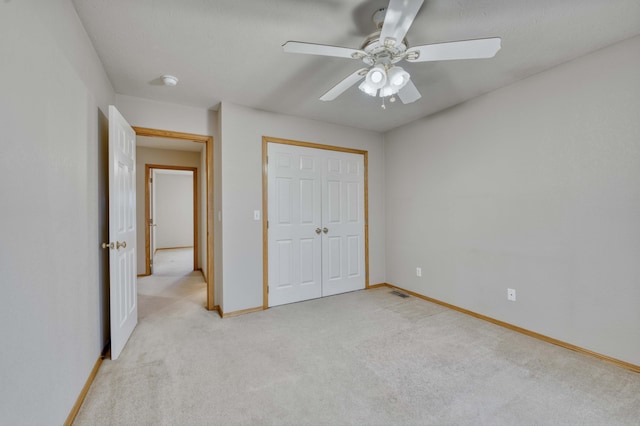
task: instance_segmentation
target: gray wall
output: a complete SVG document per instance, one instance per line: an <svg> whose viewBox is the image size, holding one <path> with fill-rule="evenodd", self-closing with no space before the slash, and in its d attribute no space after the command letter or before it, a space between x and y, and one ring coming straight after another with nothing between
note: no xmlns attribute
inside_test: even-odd
<svg viewBox="0 0 640 426"><path fill-rule="evenodd" d="M219 110L214 113L216 126L215 128L213 152L214 186L214 246L214 281L215 279L214 303L219 306L223 298L222 271L223 271L222 262L222 237L223 233L222 226L222 162L220 112Z"/></svg>
<svg viewBox="0 0 640 426"><path fill-rule="evenodd" d="M393 131L385 135L387 268L388 282L425 295L634 364L640 364L640 77L640 37L636 37ZM517 302L506 301L507 287L517 289ZM422 278L416 277L416 267L422 267Z"/></svg>
<svg viewBox="0 0 640 426"><path fill-rule="evenodd" d="M262 210L262 135L365 150L369 151L369 232L370 284L385 282L384 203L383 137L378 133L279 114L270 113L223 102L220 111L221 144L222 240L222 282L223 294L220 303L225 313L262 306L263 289L262 264L263 255L262 244L262 221L253 221L253 210Z"/></svg>
<svg viewBox="0 0 640 426"><path fill-rule="evenodd" d="M2 1L0 5L0 149L0 192L1 196L0 247L0 335L3 339L0 354L0 424L63 424L100 354L108 336L105 321L104 255L99 247L106 222L105 183L98 173L104 170L107 104L115 102L113 90L70 1Z"/></svg>
<svg viewBox="0 0 640 426"><path fill-rule="evenodd" d="M116 94L116 105L123 116L132 126L142 127L203 135L214 135L216 130L215 113L206 109L163 102L119 94Z"/></svg>

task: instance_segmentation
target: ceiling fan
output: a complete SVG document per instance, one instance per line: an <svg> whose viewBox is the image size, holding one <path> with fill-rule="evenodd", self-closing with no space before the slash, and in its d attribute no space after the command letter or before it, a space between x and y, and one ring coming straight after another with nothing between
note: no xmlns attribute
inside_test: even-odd
<svg viewBox="0 0 640 426"><path fill-rule="evenodd" d="M492 58L501 47L501 39L497 37L423 45L410 47L405 37L424 0L390 0L388 7L377 10L373 16L373 20L378 30L368 36L359 49L293 41L286 42L283 46L284 52L357 59L362 61L366 66L352 73L319 98L323 101L331 101L364 78L358 89L371 96L382 97L384 110L384 100L387 96L394 103L396 94L405 105L419 99L421 95L411 80L409 73L396 64L402 61L419 62L464 59Z"/></svg>

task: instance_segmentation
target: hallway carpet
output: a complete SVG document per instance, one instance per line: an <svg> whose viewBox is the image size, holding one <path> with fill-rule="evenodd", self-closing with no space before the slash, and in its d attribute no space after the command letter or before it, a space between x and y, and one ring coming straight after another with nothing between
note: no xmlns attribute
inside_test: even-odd
<svg viewBox="0 0 640 426"><path fill-rule="evenodd" d="M613 365L526 336L413 297L402 299L385 288L356 292L273 308L262 312L224 319L203 309L206 291L200 275L189 273L154 294L141 294L140 306L146 297L164 298L163 303L149 303L119 360L104 361L76 420L75 425L493 425L640 425L640 375Z"/></svg>
<svg viewBox="0 0 640 426"><path fill-rule="evenodd" d="M146 318L149 314L162 312L164 308L185 297L203 290L206 298L206 284L202 275L199 271L193 271L193 248L159 249L154 256L152 274L151 276L137 278L138 300L138 314L139 320Z"/></svg>

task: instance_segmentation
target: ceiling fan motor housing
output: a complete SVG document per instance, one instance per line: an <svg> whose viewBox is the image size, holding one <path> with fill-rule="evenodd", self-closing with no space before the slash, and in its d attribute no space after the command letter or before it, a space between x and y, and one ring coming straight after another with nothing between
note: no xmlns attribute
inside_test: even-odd
<svg viewBox="0 0 640 426"><path fill-rule="evenodd" d="M393 64L403 59L406 51L409 46L406 37L398 43L397 40L389 38L385 40L381 41L380 36L388 8L380 8L373 14L372 18L377 30L370 34L362 43L360 49L369 55L361 57L355 59L361 59L368 65L374 65L381 62L389 62L389 64Z"/></svg>
<svg viewBox="0 0 640 426"><path fill-rule="evenodd" d="M381 62L388 62L390 65L396 63L404 59L405 53L408 47L408 43L405 37L400 43L387 39L385 43L380 43L380 31L376 31L368 36L362 44L360 49L366 53L366 55L353 55L354 59L360 59L366 64L371 66Z"/></svg>

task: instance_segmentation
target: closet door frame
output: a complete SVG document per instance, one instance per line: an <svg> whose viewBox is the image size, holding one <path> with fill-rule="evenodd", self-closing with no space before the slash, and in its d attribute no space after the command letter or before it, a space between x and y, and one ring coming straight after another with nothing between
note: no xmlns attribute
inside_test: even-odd
<svg viewBox="0 0 640 426"><path fill-rule="evenodd" d="M263 177L262 199L263 255L263 309L268 309L268 284L269 271L268 234L268 169L267 156L269 143L273 143L289 145L333 151L337 151L362 155L364 164L364 238L365 272L365 289L369 289L369 241L368 212L368 151L301 141L291 140L266 136L262 136L262 155Z"/></svg>

